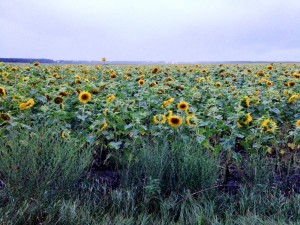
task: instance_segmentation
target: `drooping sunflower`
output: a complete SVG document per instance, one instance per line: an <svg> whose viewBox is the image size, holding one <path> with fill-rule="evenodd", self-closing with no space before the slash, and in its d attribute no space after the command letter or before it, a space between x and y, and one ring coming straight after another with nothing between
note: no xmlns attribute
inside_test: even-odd
<svg viewBox="0 0 300 225"><path fill-rule="evenodd" d="M100 133L101 132L107 128L108 126L107 122L105 121L102 125L100 129Z"/></svg>
<svg viewBox="0 0 300 225"><path fill-rule="evenodd" d="M191 116L187 116L186 119L186 124L191 127L196 127L197 125L197 120L195 116L193 115L189 115Z"/></svg>
<svg viewBox="0 0 300 225"><path fill-rule="evenodd" d="M61 137L66 140L68 140L70 137L70 132L72 131L67 130L63 130L61 134Z"/></svg>
<svg viewBox="0 0 300 225"><path fill-rule="evenodd" d="M24 103L20 103L19 105L19 109L21 110L25 110L30 108L33 107L33 106L35 103L33 99L29 99L28 101Z"/></svg>
<svg viewBox="0 0 300 225"><path fill-rule="evenodd" d="M179 127L182 123L182 118L178 116L172 115L173 116L168 116L168 122L170 126L175 127Z"/></svg>
<svg viewBox="0 0 300 225"><path fill-rule="evenodd" d="M158 115L153 116L153 120L155 124L164 124L166 121L167 117L166 116L162 114L158 114Z"/></svg>
<svg viewBox="0 0 300 225"><path fill-rule="evenodd" d="M163 102L162 106L165 107L169 105L170 104L176 100L173 98L169 98L169 99Z"/></svg>
<svg viewBox="0 0 300 225"><path fill-rule="evenodd" d="M296 99L300 98L300 95L296 94L295 94L291 96L288 100L289 103L293 103Z"/></svg>
<svg viewBox="0 0 300 225"><path fill-rule="evenodd" d="M262 122L260 127L263 132L269 132L274 133L276 131L277 127L277 126L276 122L268 118L266 119L264 119L263 122Z"/></svg>
<svg viewBox="0 0 300 225"><path fill-rule="evenodd" d="M189 106L187 102L179 102L177 105L177 107L178 109L183 111L188 110Z"/></svg>
<svg viewBox="0 0 300 225"><path fill-rule="evenodd" d="M92 96L91 95L90 93L86 91L82 91L82 93L81 91L78 97L78 100L82 103L89 103L87 102L91 101Z"/></svg>
<svg viewBox="0 0 300 225"><path fill-rule="evenodd" d="M245 119L244 124L248 125L253 119L250 113L249 112L246 116L246 121Z"/></svg>
<svg viewBox="0 0 300 225"><path fill-rule="evenodd" d="M6 92L4 88L2 87L0 87L0 96L4 98L6 97Z"/></svg>
<svg viewBox="0 0 300 225"><path fill-rule="evenodd" d="M139 86L143 86L145 83L145 81L141 79L139 80L138 81Z"/></svg>
<svg viewBox="0 0 300 225"><path fill-rule="evenodd" d="M109 103L115 100L116 97L114 95L110 95L106 100L107 103Z"/></svg>
<svg viewBox="0 0 300 225"><path fill-rule="evenodd" d="M245 108L248 108L250 105L250 98L247 96L245 96L241 101L241 106Z"/></svg>
<svg viewBox="0 0 300 225"><path fill-rule="evenodd" d="M59 92L60 97L61 96L64 96L65 97L69 95L65 92L63 91Z"/></svg>
<svg viewBox="0 0 300 225"><path fill-rule="evenodd" d="M237 124L238 128L241 128L245 125L249 125L250 123L253 119L250 113L244 114L246 113L242 113L239 118Z"/></svg>

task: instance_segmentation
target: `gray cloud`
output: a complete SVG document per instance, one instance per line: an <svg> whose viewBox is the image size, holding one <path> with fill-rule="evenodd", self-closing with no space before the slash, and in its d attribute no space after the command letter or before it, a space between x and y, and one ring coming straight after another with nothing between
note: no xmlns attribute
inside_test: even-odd
<svg viewBox="0 0 300 225"><path fill-rule="evenodd" d="M300 23L297 17L300 7L300 3L296 0L255 0L249 1L227 0L143 0L139 1L131 0L124 1L120 0L105 1L101 0L41 0L11 0L0 3L0 26L1 30L0 41L0 57L41 57L57 59L75 59L98 60L105 56L110 60L165 60L169 61L226 60L300 60L300 45L298 39L300 33Z"/></svg>

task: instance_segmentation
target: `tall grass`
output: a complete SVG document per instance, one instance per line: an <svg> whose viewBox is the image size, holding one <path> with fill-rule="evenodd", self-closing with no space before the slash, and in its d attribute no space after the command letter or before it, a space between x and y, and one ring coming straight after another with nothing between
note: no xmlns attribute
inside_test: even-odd
<svg viewBox="0 0 300 225"><path fill-rule="evenodd" d="M271 188L270 180L274 174L277 162L260 155L252 155L240 166L244 172L239 193L235 195L226 192L218 187L222 173L218 158L214 157L209 150L201 148L193 139L188 142L177 139L171 142L164 138L152 140L146 140L142 143L134 143L119 162L119 172L120 179L118 188L112 189L102 183L93 182L85 176L89 171L93 159L91 146L87 146L79 141L68 141L61 138L59 128L55 126L49 127L44 127L37 124L29 130L21 128L14 128L7 133L7 138L0 139L0 224L205 224L299 224L300 207L299 198L296 194L288 197L278 189Z"/></svg>

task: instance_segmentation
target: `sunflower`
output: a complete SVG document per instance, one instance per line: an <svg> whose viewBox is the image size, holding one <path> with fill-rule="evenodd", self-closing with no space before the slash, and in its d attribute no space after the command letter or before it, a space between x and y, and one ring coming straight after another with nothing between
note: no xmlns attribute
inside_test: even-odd
<svg viewBox="0 0 300 225"><path fill-rule="evenodd" d="M246 121L245 119L244 124L248 125L253 119L250 113L249 112L246 116Z"/></svg>
<svg viewBox="0 0 300 225"><path fill-rule="evenodd" d="M62 91L60 92L59 93L60 96L64 96L65 97L69 95L65 92Z"/></svg>
<svg viewBox="0 0 300 225"><path fill-rule="evenodd" d="M138 81L139 86L143 86L145 83L145 81L141 79Z"/></svg>
<svg viewBox="0 0 300 225"><path fill-rule="evenodd" d="M107 103L109 103L115 100L116 97L114 95L110 95L106 100Z"/></svg>
<svg viewBox="0 0 300 225"><path fill-rule="evenodd" d="M170 126L175 127L179 127L182 123L182 119L181 117L172 115L173 116L169 116L168 118L168 122Z"/></svg>
<svg viewBox="0 0 300 225"><path fill-rule="evenodd" d="M273 120L269 119L264 119L264 121L262 122L260 127L263 132L269 132L274 133L276 131L277 127L276 121L275 123Z"/></svg>
<svg viewBox="0 0 300 225"><path fill-rule="evenodd" d="M266 85L270 87L271 86L273 86L273 83L270 81L266 81Z"/></svg>
<svg viewBox="0 0 300 225"><path fill-rule="evenodd" d="M70 137L70 131L68 130L64 130L63 132L62 130L61 136L63 139L68 140Z"/></svg>
<svg viewBox="0 0 300 225"><path fill-rule="evenodd" d="M300 95L296 94L295 94L291 96L288 100L289 103L293 103L296 99L300 98Z"/></svg>
<svg viewBox="0 0 300 225"><path fill-rule="evenodd" d="M186 119L186 124L191 127L196 127L197 125L197 120L195 116L193 115L189 115L191 116L187 116Z"/></svg>
<svg viewBox="0 0 300 225"><path fill-rule="evenodd" d="M172 81L173 79L173 78L169 76L169 77L166 78L166 81Z"/></svg>
<svg viewBox="0 0 300 225"><path fill-rule="evenodd" d="M178 109L183 111L184 110L188 110L189 106L187 102L179 102L177 105L177 107Z"/></svg>
<svg viewBox="0 0 300 225"><path fill-rule="evenodd" d="M248 108L250 105L250 98L247 96L246 96L242 99L241 104L241 106L245 108Z"/></svg>
<svg viewBox="0 0 300 225"><path fill-rule="evenodd" d="M82 91L82 93L81 91L78 97L78 100L82 103L89 103L87 102L91 101L91 95L90 93L86 91Z"/></svg>
<svg viewBox="0 0 300 225"><path fill-rule="evenodd" d="M155 124L164 124L165 123L167 118L166 117L165 115L161 114L153 116L153 120Z"/></svg>
<svg viewBox="0 0 300 225"><path fill-rule="evenodd" d="M95 89L94 88L91 92L93 93L91 94L98 94L99 92L99 90Z"/></svg>
<svg viewBox="0 0 300 225"><path fill-rule="evenodd" d="M156 74L159 70L156 66L152 71L153 74Z"/></svg>
<svg viewBox="0 0 300 225"><path fill-rule="evenodd" d="M3 121L7 121L5 122L10 121L10 119L11 119L9 115L4 113L1 113L0 116L0 122L2 120Z"/></svg>
<svg viewBox="0 0 300 225"><path fill-rule="evenodd" d="M108 126L107 122L105 121L102 125L100 129L100 133L101 132L107 128Z"/></svg>
<svg viewBox="0 0 300 225"><path fill-rule="evenodd" d="M242 128L243 127L242 124L241 125L238 121L237 124L238 128Z"/></svg>
<svg viewBox="0 0 300 225"><path fill-rule="evenodd" d="M269 70L273 70L273 66L272 65L268 65L267 68Z"/></svg>
<svg viewBox="0 0 300 225"><path fill-rule="evenodd" d="M33 62L33 66L37 67L41 64L39 62L35 62L34 64Z"/></svg>
<svg viewBox="0 0 300 225"><path fill-rule="evenodd" d="M217 87L221 87L223 85L219 82L216 82L215 85Z"/></svg>
<svg viewBox="0 0 300 225"><path fill-rule="evenodd" d="M102 59L102 62L106 62L106 58L104 56Z"/></svg>
<svg viewBox="0 0 300 225"><path fill-rule="evenodd" d="M163 102L162 107L166 107L167 106L176 100L173 98L171 98Z"/></svg>
<svg viewBox="0 0 300 225"><path fill-rule="evenodd" d="M293 87L296 83L294 81L290 81L288 82L287 83L288 88L289 87Z"/></svg>
<svg viewBox="0 0 300 225"><path fill-rule="evenodd" d="M56 97L54 100L55 103L57 104L61 104L63 102L63 98L59 97Z"/></svg>
<svg viewBox="0 0 300 225"><path fill-rule="evenodd" d="M297 120L295 124L296 124L296 127L300 127L300 120Z"/></svg>
<svg viewBox="0 0 300 225"><path fill-rule="evenodd" d="M20 103L19 105L19 109L21 110L25 110L31 108L35 103L33 99L29 99L28 101L24 103Z"/></svg>
<svg viewBox="0 0 300 225"><path fill-rule="evenodd" d="M113 79L117 78L117 75L114 73L113 73L109 76Z"/></svg>
<svg viewBox="0 0 300 225"><path fill-rule="evenodd" d="M4 88L2 87L0 87L0 97L1 95L4 99L6 96L6 92Z"/></svg>
<svg viewBox="0 0 300 225"><path fill-rule="evenodd" d="M153 87L157 85L157 83L156 82L152 82L150 85L150 87Z"/></svg>

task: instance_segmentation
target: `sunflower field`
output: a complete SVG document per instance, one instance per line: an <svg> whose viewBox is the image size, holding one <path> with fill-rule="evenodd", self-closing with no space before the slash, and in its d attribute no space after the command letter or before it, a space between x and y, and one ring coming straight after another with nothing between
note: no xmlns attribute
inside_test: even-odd
<svg viewBox="0 0 300 225"><path fill-rule="evenodd" d="M282 224L299 223L300 171L299 167L300 129L300 64L234 64L212 65L107 65L103 58L103 65L43 65L37 62L30 64L0 64L0 224Z"/></svg>
<svg viewBox="0 0 300 225"><path fill-rule="evenodd" d="M213 65L161 65L157 66L143 65L138 66L82 65L41 65L37 63L26 65L5 64L0 65L0 134L5 137L6 131L16 126L30 130L31 122L40 121L46 125L59 122L60 126L60 136L67 141L83 140L111 150L125 150L133 142L141 142L146 138L154 139L158 137L166 137L171 141L175 139L189 140L194 139L205 148L210 149L216 156L219 152L242 149L248 152L263 152L284 154L299 149L300 139L300 113L299 109L300 97L300 66L296 64Z"/></svg>

